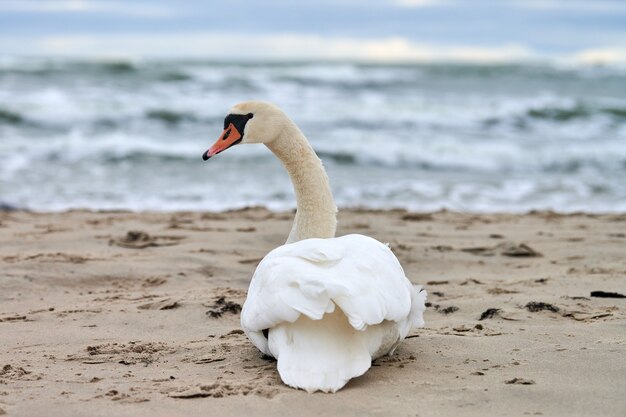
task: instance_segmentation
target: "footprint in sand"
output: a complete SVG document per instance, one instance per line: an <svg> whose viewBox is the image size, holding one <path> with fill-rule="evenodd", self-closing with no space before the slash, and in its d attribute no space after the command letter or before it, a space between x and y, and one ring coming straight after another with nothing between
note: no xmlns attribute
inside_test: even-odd
<svg viewBox="0 0 626 417"><path fill-rule="evenodd" d="M164 284L167 282L167 278L158 276L156 277L145 278L144 282L140 285L145 288L150 287L156 287Z"/></svg>
<svg viewBox="0 0 626 417"><path fill-rule="evenodd" d="M7 384L9 380L16 380L33 381L40 380L43 378L41 376L25 369L22 367L15 366L8 364L3 366L0 370L0 384Z"/></svg>
<svg viewBox="0 0 626 417"><path fill-rule="evenodd" d="M210 397L215 398L221 398L236 395L253 395L271 399L279 392L279 390L261 382L240 383L232 381L221 381L215 383L190 387L185 387L169 393L168 395L173 398L186 399Z"/></svg>
<svg viewBox="0 0 626 417"><path fill-rule="evenodd" d="M148 342L144 343L136 341L131 341L126 344L122 343L111 343L89 346L86 347L85 351L78 354L68 355L66 361L77 361L86 364L117 363L124 365L131 365L140 363L146 366L157 361L164 355L173 350L165 344L160 342Z"/></svg>

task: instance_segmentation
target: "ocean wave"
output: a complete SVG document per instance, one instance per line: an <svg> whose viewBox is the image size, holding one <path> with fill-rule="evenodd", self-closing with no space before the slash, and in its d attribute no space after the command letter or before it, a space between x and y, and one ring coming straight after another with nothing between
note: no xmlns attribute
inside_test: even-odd
<svg viewBox="0 0 626 417"><path fill-rule="evenodd" d="M516 110L500 111L500 115L494 115L487 111L473 111L452 119L453 109L399 113L376 119L375 109L370 109L358 118L345 115L329 115L323 119L302 119L301 125L305 131L315 135L331 135L347 131L376 134L383 138L388 136L383 132L414 132L419 135L447 133L453 134L465 134L459 131L466 128L473 132L493 132L500 128L505 135L510 128L525 130L536 128L554 135L560 135L568 130L572 123L585 122L587 129L594 129L598 134L609 130L619 131L626 123L626 107L616 106L610 107L585 104L562 105L557 103L541 105L529 103L527 107L520 107ZM107 114L88 109L80 109L79 103L69 103L62 108L50 108L43 111L18 111L0 108L0 125L69 132L77 128L92 132L113 131L135 131L155 123L169 129L188 128L209 130L219 128L223 119L222 114L203 115L200 109L184 109L161 107L132 108Z"/></svg>
<svg viewBox="0 0 626 417"><path fill-rule="evenodd" d="M25 122L25 118L21 114L0 108L0 124L18 125Z"/></svg>
<svg viewBox="0 0 626 417"><path fill-rule="evenodd" d="M582 103L577 103L572 106L561 107L559 106L552 106L537 108L532 108L527 111L526 115L531 118L549 120L557 122L566 122L577 119L584 119L589 118L595 115L606 115L612 117L618 121L626 120L626 107L602 107L586 105Z"/></svg>
<svg viewBox="0 0 626 417"><path fill-rule="evenodd" d="M158 80L165 82L175 82L188 81L193 80L193 77L190 75L181 71L172 70L174 71L167 71L162 73L157 76Z"/></svg>
<svg viewBox="0 0 626 417"><path fill-rule="evenodd" d="M31 80L0 79L0 101L11 102L11 107L5 110L34 122L70 128L75 126L126 129L142 120L147 123L158 122L165 126L198 125L215 122L232 103L252 96L287 104L294 103L295 118L311 131L350 128L364 130L391 130L430 127L443 130L462 129L494 129L514 127L527 130L538 124L543 129L546 123L560 125L593 119L599 131L615 127L626 122L626 105L623 97L613 100L585 91L584 97L562 95L546 91L522 93L516 85L524 80L503 80L500 89L512 88L515 93L509 95L490 90L498 81L488 80L466 84L457 78L457 72L488 74L533 71L524 66L454 66L444 71L449 66L367 66L356 64L331 65L243 66L208 63L144 62L64 63L55 61L47 64L53 68L64 67L72 76L51 83L45 78L31 86ZM16 118L0 116L0 124L16 124ZM96 71L85 71L81 66L100 68ZM95 74L92 79L83 79L90 74ZM77 84L74 75L82 81Z"/></svg>
<svg viewBox="0 0 626 417"><path fill-rule="evenodd" d="M353 63L260 63L240 64L190 61L122 60L0 60L0 194L5 204L41 209L78 207L152 209L226 209L255 203L284 209L294 205L289 180L269 151L262 146L240 146L205 164L200 157L220 134L225 113L233 103L252 98L277 102L300 127L327 167L339 205L475 210L511 210L522 208L614 210L626 204L626 118L626 72L611 68L560 68L548 65L368 65Z"/></svg>
<svg viewBox="0 0 626 417"><path fill-rule="evenodd" d="M318 155L327 165L360 168L381 168L391 172L397 169L418 173L447 173L455 175L501 176L505 178L516 173L527 173L551 175L579 175L584 178L596 172L605 175L626 170L626 147L621 143L608 138L594 142L553 142L549 143L499 140L479 141L453 136L441 136L436 140L406 138L392 141L385 138L365 138L359 135L352 137L340 135L337 140L333 137L321 139L312 138L312 144ZM4 172L16 174L25 166L39 167L41 162L60 164L86 163L105 170L120 164L153 165L180 167L200 162L200 157L219 133L218 127L213 134L174 138L165 136L159 139L140 133L125 133L114 130L95 135L88 131L74 131L68 135L61 133L41 139L7 138L0 148L0 154L4 154ZM262 146L241 146L220 158L244 166L252 166L274 161L271 153ZM13 159L21 161L17 166L10 163Z"/></svg>
<svg viewBox="0 0 626 417"><path fill-rule="evenodd" d="M613 147L609 147L605 152L599 152L594 148L565 151L559 148L553 149L551 153L539 156L535 153L524 150L505 150L480 156L480 152L460 152L455 155L443 155L436 149L417 151L408 148L404 151L378 152L365 151L356 153L326 150L317 152L321 159L331 164L366 167L382 167L388 169L394 169L399 168L413 170L417 172L432 172L457 174L504 175L504 176L531 171L535 174L581 174L589 171L609 173L626 169L626 151L619 149L614 150L618 154L612 153ZM520 153L517 158L512 155Z"/></svg>
<svg viewBox="0 0 626 417"><path fill-rule="evenodd" d="M535 209L550 209L565 212L585 211L594 212L626 212L626 199L620 197L623 192L617 182L601 184L590 181L584 182L555 178L545 178L539 181L534 178L514 178L498 182L472 178L451 180L442 177L414 178L400 178L396 181L375 179L362 172L362 178L372 178L366 184L354 181L333 181L333 191L338 207L362 207L383 209L400 208L421 211L445 209L475 212L523 212ZM203 175L190 182L184 191L174 185L180 180L175 174L171 179L158 178L153 175L141 181L119 175L106 177L93 175L75 183L73 190L45 190L34 196L21 189L6 193L4 199L6 206L48 211L76 208L148 210L205 210L218 211L249 206L264 206L274 210L286 210L295 208L295 202L289 181L285 178L260 185L235 179L221 184L212 183L211 179L224 170L224 166L213 172L194 172ZM106 184L113 180L117 183L115 191L107 189ZM254 175L243 170L240 175Z"/></svg>
<svg viewBox="0 0 626 417"><path fill-rule="evenodd" d="M592 157L583 159L574 156L569 159L551 160L529 163L520 162L508 165L505 161L490 161L482 164L465 159L442 161L435 158L412 157L392 158L386 156L381 158L374 155L357 156L346 153L338 153L318 152L318 156L327 164L360 167L376 167L390 169L399 168L412 170L418 173L482 174L509 175L516 172L522 173L530 169L535 173L556 174L578 174L588 171L609 173L618 168L626 168L626 159L614 158L608 161ZM52 150L39 153L29 158L34 163L44 162L63 163L85 161L106 165L118 165L123 163L140 164L163 164L200 163L200 156L210 144L208 140L204 147L199 146L182 152L174 152L154 147L150 149L118 149L85 151L79 152ZM260 159L271 160L270 154L266 152L257 155L231 156L232 160L242 164L258 163Z"/></svg>
<svg viewBox="0 0 626 417"><path fill-rule="evenodd" d="M43 77L62 74L87 74L91 73L116 75L132 73L139 70L134 62L123 60L83 60L61 59L49 59L25 58L21 60L6 61L0 64L0 76L5 74L38 76Z"/></svg>
<svg viewBox="0 0 626 417"><path fill-rule="evenodd" d="M410 87L414 87L416 82L416 78L399 78L391 76L387 79L383 79L366 77L360 77L352 79L345 79L341 78L335 79L322 78L314 76L298 75L284 75L271 78L275 83L292 83L300 86L314 88L322 87L330 89L344 89L349 91L360 90L376 90L399 89Z"/></svg>
<svg viewBox="0 0 626 417"><path fill-rule="evenodd" d="M579 64L568 64L544 62L531 64L511 63L477 64L451 63L363 63L346 61L330 62L314 62L296 61L292 62L256 61L235 63L228 61L192 59L187 60L95 58L90 59L49 57L45 58L31 57L2 57L0 61L0 72L25 73L48 75L60 72L125 74L175 68L204 70L209 69L228 72L253 70L282 75L290 75L299 74L309 79L342 80L349 81L368 76L380 79L391 78L393 74L406 76L418 74L423 76L448 78L469 77L491 79L495 77L510 77L557 78L561 79L565 76L590 78L622 76L626 74L626 68L622 65L606 65L598 66Z"/></svg>
<svg viewBox="0 0 626 417"><path fill-rule="evenodd" d="M167 124L178 124L182 122L199 122L201 119L194 114L185 112L174 111L169 109L153 109L147 111L144 113L146 118L151 119L157 120L163 122Z"/></svg>

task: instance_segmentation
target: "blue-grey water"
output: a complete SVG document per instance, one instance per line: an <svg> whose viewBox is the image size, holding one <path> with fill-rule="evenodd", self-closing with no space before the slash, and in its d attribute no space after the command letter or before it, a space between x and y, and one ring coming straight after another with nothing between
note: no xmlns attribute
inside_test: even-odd
<svg viewBox="0 0 626 417"><path fill-rule="evenodd" d="M327 167L337 202L339 206L400 207L423 211L445 208L466 211L523 211L542 208L563 211L626 211L626 72L623 68L546 65L462 65L458 64L378 65L323 63L260 63L234 64L192 61L113 61L7 58L0 60L0 204L37 210L58 210L74 208L153 210L199 209L219 210L257 204L279 209L295 206L291 185L278 160L262 145L238 146L205 163L200 156L220 136L224 114L233 103L248 99L266 99L280 105L303 130Z"/></svg>

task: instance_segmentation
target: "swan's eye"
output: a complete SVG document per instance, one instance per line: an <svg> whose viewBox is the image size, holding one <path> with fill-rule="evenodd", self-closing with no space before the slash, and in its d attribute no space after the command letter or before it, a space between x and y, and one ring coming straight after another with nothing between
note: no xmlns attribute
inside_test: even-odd
<svg viewBox="0 0 626 417"><path fill-rule="evenodd" d="M254 116L253 113L248 113L247 115L248 119L254 118L252 117Z"/></svg>

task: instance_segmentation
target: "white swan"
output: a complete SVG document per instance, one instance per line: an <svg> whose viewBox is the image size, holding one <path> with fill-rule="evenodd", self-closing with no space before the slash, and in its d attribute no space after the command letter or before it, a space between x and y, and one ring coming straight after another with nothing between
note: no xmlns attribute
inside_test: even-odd
<svg viewBox="0 0 626 417"><path fill-rule="evenodd" d="M392 353L411 328L423 326L426 292L410 283L397 259L387 246L370 237L354 234L335 238L336 210L327 176L321 162L298 127L278 107L264 102L253 101L237 104L231 109L224 122L224 131L217 141L203 156L205 160L238 143L263 143L282 161L292 180L297 200L297 210L294 223L286 244L273 250L261 261L252 279L241 316L241 324L246 334L260 351L277 359L280 377L287 385L309 391L336 392L351 379L366 372L375 358Z"/></svg>

